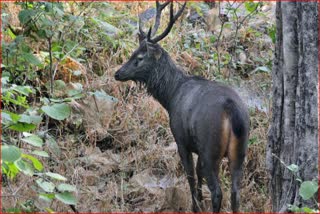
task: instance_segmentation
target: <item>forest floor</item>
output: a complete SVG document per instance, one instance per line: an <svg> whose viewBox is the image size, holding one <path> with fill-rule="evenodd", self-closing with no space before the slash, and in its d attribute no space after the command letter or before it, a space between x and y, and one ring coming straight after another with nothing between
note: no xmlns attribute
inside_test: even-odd
<svg viewBox="0 0 320 214"><path fill-rule="evenodd" d="M62 122L50 121L49 126L50 133L55 136L60 149L59 154L42 161L50 170L66 177L77 189L75 195L78 201L76 208L82 212L111 212L142 211L146 212L167 211L191 211L191 199L188 183L179 158L176 145L169 127L167 113L158 102L146 94L145 89L132 82L121 83L114 80L113 74L128 58L138 44L135 33L123 35L116 51L95 37L93 29L91 44L93 48L87 56L86 63L77 63L86 73L82 83L85 90L103 91L114 98L107 100L89 97L71 102L72 110L71 117ZM212 20L215 12L205 18L206 24L201 21L195 24L189 18L193 12L189 8L172 31L161 44L175 61L190 75L195 74L230 85L238 92L250 109L250 138L241 186L241 212L270 212L270 199L268 195L268 174L265 164L265 151L270 113L271 71L274 45L269 32L275 22L275 8L273 3L265 3L258 13L247 19L238 30L235 41L235 17L229 14L225 16L228 20L219 42L221 61L221 70L217 69L217 49L210 39L216 39L222 23ZM126 10L129 15L108 23L118 27L117 23L133 21L132 28L136 27L135 23L137 11L143 11L154 4L146 4L132 3L127 6L123 3L112 3L100 8L96 5L86 12L86 16L94 16L100 12L108 13L111 7L113 11ZM2 198L3 208L15 207L21 201L32 198L36 207L50 207L56 211L71 211L68 206L58 201L51 203L36 198L36 192L29 188L20 188L18 198ZM230 174L228 168L228 162L225 158L220 166L220 182L223 193L222 212L231 212L230 199ZM2 186L2 194L22 185L26 180L26 175L20 174L6 186ZM203 211L210 211L210 193L206 185L204 185ZM239 5L239 19L246 17L245 5ZM231 51L235 43L237 47L236 52ZM45 49L40 44L36 44L39 49ZM198 3L190 5L196 9ZM221 5L223 11L228 4ZM216 25L211 27L210 20ZM234 63L229 63L231 56Z"/></svg>

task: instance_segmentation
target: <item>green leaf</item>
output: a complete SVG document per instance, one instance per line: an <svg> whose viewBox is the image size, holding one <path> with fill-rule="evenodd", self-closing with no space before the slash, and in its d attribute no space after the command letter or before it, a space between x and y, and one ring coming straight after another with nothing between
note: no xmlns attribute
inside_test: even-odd
<svg viewBox="0 0 320 214"><path fill-rule="evenodd" d="M39 137L37 135L31 134L30 135L26 137L21 139L23 141L37 147L42 147L43 143L43 140ZM26 134L25 132L24 134Z"/></svg>
<svg viewBox="0 0 320 214"><path fill-rule="evenodd" d="M9 125L9 129L21 132L31 131L35 129L36 127L37 126L33 124L23 123L19 123L21 122L14 124L10 126Z"/></svg>
<svg viewBox="0 0 320 214"><path fill-rule="evenodd" d="M22 23L20 24L25 24L30 21L30 20L32 17L33 16L37 13L35 12L37 11L33 10L27 9L29 10L23 10L19 12L18 16L19 20Z"/></svg>
<svg viewBox="0 0 320 214"><path fill-rule="evenodd" d="M314 210L308 207L303 207L302 210L302 212L311 213L316 212L316 210Z"/></svg>
<svg viewBox="0 0 320 214"><path fill-rule="evenodd" d="M268 73L272 72L271 71L268 67L264 66L259 66L261 67L257 67L254 71L260 71Z"/></svg>
<svg viewBox="0 0 320 214"><path fill-rule="evenodd" d="M30 155L26 154L22 154L22 157L27 159L31 160L32 163L35 169L39 170L37 171L41 171L43 170L43 166L41 162L36 158Z"/></svg>
<svg viewBox="0 0 320 214"><path fill-rule="evenodd" d="M36 180L36 182L39 186L40 187L46 192L53 192L55 188L55 185L51 182L44 181L42 178L40 178Z"/></svg>
<svg viewBox="0 0 320 214"><path fill-rule="evenodd" d="M31 64L38 66L42 64L40 60L34 55L30 53L23 53L22 56L25 60Z"/></svg>
<svg viewBox="0 0 320 214"><path fill-rule="evenodd" d="M64 103L60 103L62 104L54 104L50 106L43 106L41 109L49 116L54 119L59 120L63 120L70 116L71 112L70 106Z"/></svg>
<svg viewBox="0 0 320 214"><path fill-rule="evenodd" d="M318 184L316 182L312 181L304 181L301 185L299 189L299 195L305 200L307 200L313 197L313 195L317 192L318 188Z"/></svg>
<svg viewBox="0 0 320 214"><path fill-rule="evenodd" d="M12 30L8 28L6 32L7 32L11 39L14 40L16 37L16 35L11 31Z"/></svg>
<svg viewBox="0 0 320 214"><path fill-rule="evenodd" d="M72 193L68 192L62 192L64 193L59 193L55 194L55 197L62 202L66 204L72 205L76 205L77 202L75 197L74 197Z"/></svg>
<svg viewBox="0 0 320 214"><path fill-rule="evenodd" d="M72 192L76 191L76 187L73 185L62 183L63 184L59 184L57 188L58 190L62 192L66 191L68 192Z"/></svg>
<svg viewBox="0 0 320 214"><path fill-rule="evenodd" d="M57 173L47 172L48 173L43 173L46 175L57 180L65 181L68 179L63 176Z"/></svg>
<svg viewBox="0 0 320 214"><path fill-rule="evenodd" d="M295 205L288 204L288 210L289 210L293 212L301 212L300 208Z"/></svg>
<svg viewBox="0 0 320 214"><path fill-rule="evenodd" d="M15 178L18 173L19 173L19 169L15 166L15 163L11 162L2 162L1 166L2 172L6 175L11 179Z"/></svg>
<svg viewBox="0 0 320 214"><path fill-rule="evenodd" d="M40 193L39 195L39 199L41 199L48 202L49 202L53 201L51 200L55 198L55 194L53 193L49 194L51 193Z"/></svg>
<svg viewBox="0 0 320 214"><path fill-rule="evenodd" d="M41 123L42 119L42 117L41 116L33 115L29 116L31 115L22 114L20 120L19 118L19 122L30 123L28 124L33 124L37 125Z"/></svg>
<svg viewBox="0 0 320 214"><path fill-rule="evenodd" d="M10 88L17 92L23 95L27 96L34 91L32 89L30 86L21 86L15 85Z"/></svg>
<svg viewBox="0 0 320 214"><path fill-rule="evenodd" d="M211 43L215 43L217 39L218 38L214 35L210 36L210 41Z"/></svg>
<svg viewBox="0 0 320 214"><path fill-rule="evenodd" d="M244 5L247 11L251 13L255 11L258 6L258 3L250 2L245 2Z"/></svg>
<svg viewBox="0 0 320 214"><path fill-rule="evenodd" d="M295 165L296 164L292 164L286 167L288 168L288 169L293 172L298 172L299 170L299 166Z"/></svg>
<svg viewBox="0 0 320 214"><path fill-rule="evenodd" d="M48 146L55 155L59 157L61 155L61 151L59 146L54 138L55 137L50 136L52 135L47 135L46 144L47 146L48 144Z"/></svg>
<svg viewBox="0 0 320 214"><path fill-rule="evenodd" d="M268 27L268 31L267 29L270 39L271 37L272 42L275 43L276 41L276 27L277 26L273 25L269 28Z"/></svg>
<svg viewBox="0 0 320 214"><path fill-rule="evenodd" d="M25 174L29 176L33 176L34 175L34 171L32 166L27 162L23 161L25 160L20 159L14 162L14 163L17 168Z"/></svg>
<svg viewBox="0 0 320 214"><path fill-rule="evenodd" d="M49 157L49 154L48 153L44 151L35 150L31 152L33 153L31 154L37 155L43 157Z"/></svg>
<svg viewBox="0 0 320 214"><path fill-rule="evenodd" d="M21 157L21 153L20 149L14 146L10 145L2 145L1 148L1 160L4 161L9 162L13 162L17 160Z"/></svg>
<svg viewBox="0 0 320 214"><path fill-rule="evenodd" d="M22 116L8 111L4 111L2 112L1 113L1 118L4 118L13 122L14 123L18 122L18 121L21 117ZM8 114L10 117L9 119L7 116Z"/></svg>
<svg viewBox="0 0 320 214"><path fill-rule="evenodd" d="M90 92L87 94L92 95L93 95L98 98L100 98L114 102L118 102L118 99L107 94L106 93L106 92L101 89L100 91Z"/></svg>

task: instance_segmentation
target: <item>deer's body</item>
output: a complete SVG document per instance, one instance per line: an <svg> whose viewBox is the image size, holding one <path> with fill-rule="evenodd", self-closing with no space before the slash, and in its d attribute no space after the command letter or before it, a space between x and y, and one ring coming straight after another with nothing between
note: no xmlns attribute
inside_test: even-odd
<svg viewBox="0 0 320 214"><path fill-rule="evenodd" d="M141 39L139 48L133 54L129 61L121 68L117 72L115 76L117 80L124 81L131 80L141 82L146 86L148 93L158 100L169 113L171 129L177 144L180 157L186 172L192 196L193 206L193 211L201 211L199 203L202 199L201 185L204 177L207 181L208 186L211 192L212 208L213 212L219 212L221 203L222 195L218 177L220 161L224 156L228 156L232 180L231 200L232 210L237 213L239 206L239 183L242 170L242 164L244 160L247 146L249 127L249 118L247 110L240 98L235 91L228 87L216 82L211 81L198 77L185 75L173 62L167 52L163 49L155 42ZM196 182L192 157L192 153L198 154L198 159L196 169L196 173L198 178L198 182Z"/></svg>

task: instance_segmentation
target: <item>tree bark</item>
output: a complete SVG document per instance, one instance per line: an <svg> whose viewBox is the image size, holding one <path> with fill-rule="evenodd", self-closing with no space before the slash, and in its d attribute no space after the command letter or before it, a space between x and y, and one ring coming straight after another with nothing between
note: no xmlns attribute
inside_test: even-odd
<svg viewBox="0 0 320 214"><path fill-rule="evenodd" d="M286 212L288 204L313 206L314 201L303 201L299 194L299 183L293 173L286 169L280 161L281 160L288 165L295 164L299 166L298 176L300 176L303 181L317 179L318 171L318 94L317 90L318 78L318 2L277 2L276 13L276 25L277 35L273 68L272 74L273 84L273 103L272 109L273 113L268 136L267 157L267 166L270 173L270 190L274 212Z"/></svg>

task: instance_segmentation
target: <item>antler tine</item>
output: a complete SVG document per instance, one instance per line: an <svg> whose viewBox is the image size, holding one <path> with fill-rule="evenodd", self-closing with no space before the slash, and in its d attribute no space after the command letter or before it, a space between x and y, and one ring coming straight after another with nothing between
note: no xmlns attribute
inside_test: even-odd
<svg viewBox="0 0 320 214"><path fill-rule="evenodd" d="M146 35L142 28L142 23L140 15L139 18L139 32L140 36L145 38L146 36Z"/></svg>
<svg viewBox="0 0 320 214"><path fill-rule="evenodd" d="M155 43L156 43L161 40L165 37L166 37L168 33L169 33L173 26L173 25L175 22L181 15L185 7L187 2L184 3L184 4L179 10L176 14L177 15L173 15L173 2L172 0L170 7L170 20L168 25L164 32L158 36L153 39L149 38L148 39L150 42Z"/></svg>
<svg viewBox="0 0 320 214"><path fill-rule="evenodd" d="M156 1L156 16L155 23L151 34L153 37L156 33L160 25L161 14L163 9L171 2L169 1L168 1L162 4L159 3L159 1Z"/></svg>

